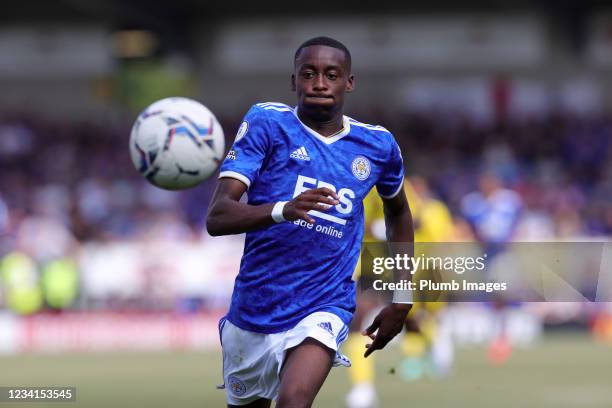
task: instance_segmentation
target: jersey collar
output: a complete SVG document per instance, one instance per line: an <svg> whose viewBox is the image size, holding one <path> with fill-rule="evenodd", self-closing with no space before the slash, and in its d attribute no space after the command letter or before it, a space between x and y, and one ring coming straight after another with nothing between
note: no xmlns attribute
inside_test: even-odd
<svg viewBox="0 0 612 408"><path fill-rule="evenodd" d="M326 144L329 145L339 140L350 133L350 124L347 116L343 116L343 130L339 133L333 136L328 137L321 134L309 127L300 120L297 111L297 105L293 110L294 115L298 121L306 131L317 139Z"/></svg>

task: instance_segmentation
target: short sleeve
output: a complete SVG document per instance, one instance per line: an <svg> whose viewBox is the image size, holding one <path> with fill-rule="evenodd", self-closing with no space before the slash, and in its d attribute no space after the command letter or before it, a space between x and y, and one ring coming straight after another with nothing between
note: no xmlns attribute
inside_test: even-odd
<svg viewBox="0 0 612 408"><path fill-rule="evenodd" d="M393 137L391 136L390 150L388 159L385 164L383 171L376 185L377 190L380 196L385 199L393 198L400 192L403 185L404 173L404 169L402 157L400 149Z"/></svg>
<svg viewBox="0 0 612 408"><path fill-rule="evenodd" d="M236 179L244 183L248 188L257 177L271 145L266 114L264 110L257 106L253 106L246 114L243 121L238 130L235 141L221 166L220 171L219 178L223 178L227 177Z"/></svg>

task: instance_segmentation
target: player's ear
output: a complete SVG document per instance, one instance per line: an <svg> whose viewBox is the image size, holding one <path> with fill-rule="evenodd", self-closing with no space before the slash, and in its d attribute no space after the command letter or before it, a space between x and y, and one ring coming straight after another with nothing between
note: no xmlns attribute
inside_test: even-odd
<svg viewBox="0 0 612 408"><path fill-rule="evenodd" d="M347 83L345 90L348 93L352 92L354 88L354 75L352 74L350 74L348 78Z"/></svg>
<svg viewBox="0 0 612 408"><path fill-rule="evenodd" d="M291 89L294 93L296 91L296 87L295 76L293 73L291 76Z"/></svg>

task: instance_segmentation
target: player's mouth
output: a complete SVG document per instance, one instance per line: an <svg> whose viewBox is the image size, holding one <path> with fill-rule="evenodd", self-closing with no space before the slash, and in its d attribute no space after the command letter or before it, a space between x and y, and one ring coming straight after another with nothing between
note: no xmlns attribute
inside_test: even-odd
<svg viewBox="0 0 612 408"><path fill-rule="evenodd" d="M329 95L317 94L307 94L305 99L307 103L316 104L328 104L333 103L334 99L333 96Z"/></svg>

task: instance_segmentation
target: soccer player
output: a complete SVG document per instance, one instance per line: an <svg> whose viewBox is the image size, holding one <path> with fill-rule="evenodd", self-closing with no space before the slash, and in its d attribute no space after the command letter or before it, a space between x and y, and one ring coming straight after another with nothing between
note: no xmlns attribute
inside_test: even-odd
<svg viewBox="0 0 612 408"><path fill-rule="evenodd" d="M374 186L384 201L387 238L395 242L413 242L411 214L403 189L404 170L400 150L392 135L382 127L362 123L343 115L344 96L354 88L350 53L342 43L327 37L317 37L303 43L296 51L291 86L297 97L297 108L273 102L256 104L247 113L229 153L223 164L207 218L207 229L212 236L246 232L245 247L228 314L219 324L223 355L223 372L228 406L269 407L273 399L278 407L310 407L333 365L349 365L348 360L339 353L339 346L346 338L355 307L355 284L351 278L359 255L363 232L363 199ZM372 339L365 351L365 356L384 347L402 328L412 303L406 293L394 293L394 302L384 307L364 333ZM248 202L239 199L248 190Z"/></svg>
<svg viewBox="0 0 612 408"><path fill-rule="evenodd" d="M479 190L468 194L462 199L461 208L464 217L471 227L474 235L483 250L488 256L487 265L492 265L507 249L514 236L522 214L523 204L521 197L514 191L503 187L502 180L493 173L486 172L479 178ZM502 299L494 299L493 310L496 316L497 326L488 350L488 356L490 361L495 364L503 364L510 356L512 351L507 334L509 328L506 311L508 304ZM490 269L486 268L484 273L491 274Z"/></svg>
<svg viewBox="0 0 612 408"><path fill-rule="evenodd" d="M406 331L399 345L405 360L401 362L399 371L403 378L417 379L412 367L417 366L418 378L426 373L421 367L430 366L441 374L448 369L452 355L445 338L433 335L436 327L435 314L443 305L438 302L417 302L411 310L405 323ZM344 347L352 364L348 371L351 388L345 399L347 408L366 408L378 406L378 398L375 386L375 365L372 358L364 359L361 354L367 340L359 333L366 324L367 318L379 309L376 294L366 290L359 298L356 312L349 331L349 335ZM426 180L416 175L404 181L404 188L410 204L413 223L415 243L447 242L451 240L454 226L451 214L447 206L433 195ZM381 226L385 224L382 201L371 191L364 201L365 227L365 241L379 241L385 239ZM439 358L439 351L444 351L446 360ZM361 272L358 266L356 274Z"/></svg>

